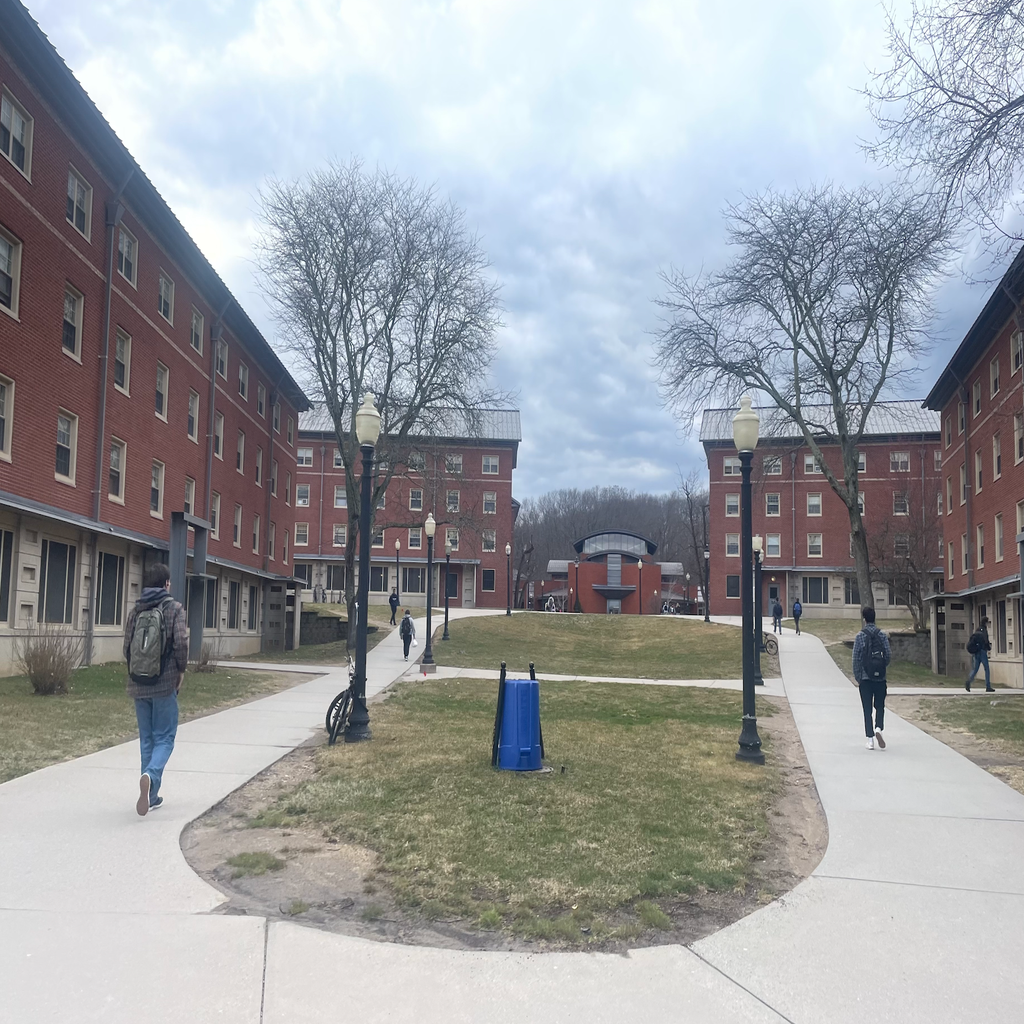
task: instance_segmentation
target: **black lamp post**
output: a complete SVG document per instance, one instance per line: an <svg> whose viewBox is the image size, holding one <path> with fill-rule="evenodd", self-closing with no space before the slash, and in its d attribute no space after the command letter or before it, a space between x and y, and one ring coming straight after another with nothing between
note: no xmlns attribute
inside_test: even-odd
<svg viewBox="0 0 1024 1024"><path fill-rule="evenodd" d="M689 605L689 598L690 580L691 578L690 573L686 572L686 597L687 609Z"/></svg>
<svg viewBox="0 0 1024 1024"><path fill-rule="evenodd" d="M742 637L743 667L743 719L736 759L764 765L765 759L757 730L754 682L755 649L754 638L752 520L751 467L753 454L758 438L759 420L757 414L751 407L751 398L745 394L740 401L741 408L733 420L733 438L740 459L742 476L741 493L741 553Z"/></svg>
<svg viewBox="0 0 1024 1024"><path fill-rule="evenodd" d="M705 572L704 593L705 612L704 621L710 624L709 609L709 594L710 572L710 551L705 548L704 553Z"/></svg>
<svg viewBox="0 0 1024 1024"><path fill-rule="evenodd" d="M642 616L642 559L638 559L638 614Z"/></svg>
<svg viewBox="0 0 1024 1024"><path fill-rule="evenodd" d="M572 586L569 589L569 600L566 606L565 610L568 611L570 606L572 606L573 600L573 594L574 592Z"/></svg>
<svg viewBox="0 0 1024 1024"><path fill-rule="evenodd" d="M395 542L396 562L396 572L395 587L396 595L400 598L401 591L400 588L400 551L401 543L400 538L396 538Z"/></svg>
<svg viewBox="0 0 1024 1024"><path fill-rule="evenodd" d="M432 653L431 634L431 615L433 596L432 570L433 564L433 540L436 529L436 524L432 513L428 513L424 528L427 538L427 574L426 643L421 666L433 666L434 662Z"/></svg>
<svg viewBox="0 0 1024 1024"><path fill-rule="evenodd" d="M452 547L450 538L446 538L445 549L446 560L445 583L444 618L444 627L442 640L447 641L450 639L448 626L449 618L449 583L450 559Z"/></svg>
<svg viewBox="0 0 1024 1024"><path fill-rule="evenodd" d="M347 743L370 739L369 717L366 702L367 632L371 537L371 498L373 458L380 430L380 415L374 405L374 395L367 393L355 416L356 433L362 458L361 497L359 527L359 570L357 600L358 615L355 670L352 682L353 698L352 710L345 729L344 738Z"/></svg>
<svg viewBox="0 0 1024 1024"><path fill-rule="evenodd" d="M507 543L505 550L507 561L507 604L506 615L511 617L511 551L512 551L510 543Z"/></svg>
<svg viewBox="0 0 1024 1024"><path fill-rule="evenodd" d="M578 579L579 565L579 559L577 556L574 561L575 565L576 588L575 589L575 600L573 606L573 611L576 613L582 613L582 607L579 595L579 583Z"/></svg>
<svg viewBox="0 0 1024 1024"><path fill-rule="evenodd" d="M758 535L753 538L752 545L754 560L754 640L755 656L754 679L755 685L764 685L761 669L761 654L764 650L763 639L762 577L763 538Z"/></svg>

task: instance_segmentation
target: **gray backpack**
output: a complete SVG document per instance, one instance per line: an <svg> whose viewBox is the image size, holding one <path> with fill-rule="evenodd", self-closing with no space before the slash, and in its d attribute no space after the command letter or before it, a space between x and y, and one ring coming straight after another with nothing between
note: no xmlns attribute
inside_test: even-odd
<svg viewBox="0 0 1024 1024"><path fill-rule="evenodd" d="M138 612L135 619L129 650L129 674L134 683L141 685L155 685L160 679L167 642L166 627L162 610L165 601L171 599L169 595L155 606Z"/></svg>

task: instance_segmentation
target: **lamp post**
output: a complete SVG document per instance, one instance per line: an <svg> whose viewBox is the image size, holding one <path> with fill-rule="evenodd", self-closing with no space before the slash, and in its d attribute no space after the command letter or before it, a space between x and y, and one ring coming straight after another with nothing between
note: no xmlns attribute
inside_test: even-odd
<svg viewBox="0 0 1024 1024"><path fill-rule="evenodd" d="M754 685L764 685L761 669L761 654L764 650L763 641L762 575L763 539L759 534L752 538L752 548L755 561L754 566L754 647L755 651L754 676Z"/></svg>
<svg viewBox="0 0 1024 1024"><path fill-rule="evenodd" d="M638 614L642 616L642 559L638 559Z"/></svg>
<svg viewBox="0 0 1024 1024"><path fill-rule="evenodd" d="M579 596L579 583L578 579L579 565L580 564L578 556L574 560L575 567L576 589L575 603L573 605L573 611L576 613L582 613L582 607Z"/></svg>
<svg viewBox="0 0 1024 1024"><path fill-rule="evenodd" d="M401 542L399 538L396 538L395 542L396 562L396 569L395 590L400 602L400 552Z"/></svg>
<svg viewBox="0 0 1024 1024"><path fill-rule="evenodd" d="M424 530L427 536L427 574L426 643L421 666L433 666L434 662L432 653L431 634L431 616L433 595L432 590L433 542L436 526L432 513L429 513L424 525Z"/></svg>
<svg viewBox="0 0 1024 1024"><path fill-rule="evenodd" d="M569 600L566 609L567 610L572 606L573 600L573 591L574 593L572 586L569 589Z"/></svg>
<svg viewBox="0 0 1024 1024"><path fill-rule="evenodd" d="M741 585L742 607L743 697L743 719L736 759L759 764L765 764L756 722L754 670L755 652L753 629L753 578L751 468L753 453L758 441L759 420L757 414L751 407L751 398L745 394L740 401L741 408L733 420L733 437L741 464Z"/></svg>
<svg viewBox="0 0 1024 1024"><path fill-rule="evenodd" d="M380 432L380 415L374 405L374 395L367 393L355 415L356 432L362 458L361 497L359 527L359 571L357 601L358 615L355 670L352 682L353 705L344 733L345 743L370 739L369 717L366 705L366 677L368 598L370 568L372 468L375 448Z"/></svg>
<svg viewBox="0 0 1024 1024"><path fill-rule="evenodd" d="M710 624L709 609L709 593L710 571L710 551L706 548L704 551L705 571L704 594L705 612L704 621Z"/></svg>
<svg viewBox="0 0 1024 1024"><path fill-rule="evenodd" d="M689 596L690 582L691 576L688 571L686 574L686 602L688 608L689 602Z"/></svg>
<svg viewBox="0 0 1024 1024"><path fill-rule="evenodd" d="M506 615L511 617L511 551L512 551L510 543L507 543L505 550L507 561L507 604Z"/></svg>
<svg viewBox="0 0 1024 1024"><path fill-rule="evenodd" d="M450 640L448 627L449 615L449 583L450 559L452 547L450 538L446 538L445 548L446 562L445 580L444 623L444 627L442 640L446 641Z"/></svg>

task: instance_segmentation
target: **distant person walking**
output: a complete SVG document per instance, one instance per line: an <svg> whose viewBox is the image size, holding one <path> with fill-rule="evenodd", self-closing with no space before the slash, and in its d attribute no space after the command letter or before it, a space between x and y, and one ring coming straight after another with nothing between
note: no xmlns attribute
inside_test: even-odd
<svg viewBox="0 0 1024 1024"><path fill-rule="evenodd" d="M159 794L164 769L173 750L178 720L178 695L187 665L188 651L185 616L182 605L170 596L170 576L167 564L157 563L149 568L144 575L142 595L128 614L125 629L123 650L128 666L127 694L134 699L140 738L141 764L140 791L136 806L137 813L142 816L161 805L164 800Z"/></svg>
<svg viewBox="0 0 1024 1024"><path fill-rule="evenodd" d="M409 610L407 608L399 626L399 632L403 641L404 655L405 660L408 661L410 649L412 642L415 638L415 627Z"/></svg>
<svg viewBox="0 0 1024 1024"><path fill-rule="evenodd" d="M970 637L967 644L967 650L973 657L973 668L965 683L965 689L970 692L972 682L976 676L980 667L984 665L985 672L986 692L994 692L990 679L990 671L988 653L991 649L988 633L988 618L982 618L979 628Z"/></svg>
<svg viewBox="0 0 1024 1024"><path fill-rule="evenodd" d="M783 607L777 598L772 607L773 627L773 632L782 633L782 625Z"/></svg>
<svg viewBox="0 0 1024 1024"><path fill-rule="evenodd" d="M891 660L891 651L888 636L875 625L875 610L870 607L862 607L864 626L855 639L853 651L853 673L859 688L863 710L867 749L874 749L876 741L879 749L885 749L886 744L883 736L885 699L887 691L886 670ZM874 707L874 722L872 722L872 703Z"/></svg>
<svg viewBox="0 0 1024 1024"><path fill-rule="evenodd" d="M792 613L795 624L795 631L798 636L801 632L800 627L800 619L802 615L802 606L800 600L795 600L792 606Z"/></svg>
<svg viewBox="0 0 1024 1024"><path fill-rule="evenodd" d="M396 613L399 606L400 600L397 592L397 588L394 588L389 598L389 604L391 612L390 623L392 625L396 625Z"/></svg>

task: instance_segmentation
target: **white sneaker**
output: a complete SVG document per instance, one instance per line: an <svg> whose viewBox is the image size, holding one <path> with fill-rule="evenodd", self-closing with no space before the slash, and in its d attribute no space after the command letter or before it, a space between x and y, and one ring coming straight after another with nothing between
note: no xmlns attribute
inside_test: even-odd
<svg viewBox="0 0 1024 1024"><path fill-rule="evenodd" d="M868 738L866 741L866 749L870 750L874 750L874 742L873 738Z"/></svg>
<svg viewBox="0 0 1024 1024"><path fill-rule="evenodd" d="M877 729L875 731L875 738L879 749L885 749L886 745L883 735L881 730Z"/></svg>

